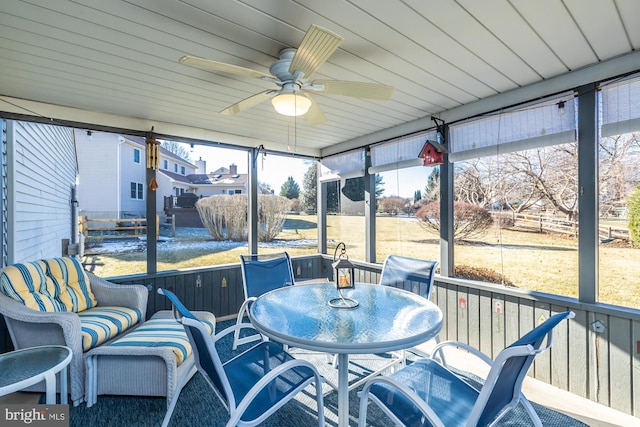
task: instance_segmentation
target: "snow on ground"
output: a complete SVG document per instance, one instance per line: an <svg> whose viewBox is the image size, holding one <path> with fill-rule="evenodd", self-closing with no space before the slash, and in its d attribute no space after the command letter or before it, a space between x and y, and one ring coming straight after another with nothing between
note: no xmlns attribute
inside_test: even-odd
<svg viewBox="0 0 640 427"><path fill-rule="evenodd" d="M229 240L223 241L213 241L206 229L180 227L182 228L176 228L176 236L174 237L164 235L164 229L161 233L160 239L157 244L157 251L162 252L177 251L186 249L207 251L226 250L248 246L247 241L239 242ZM131 239L110 239L106 238L97 244L89 243L85 243L85 253L90 254L120 253L127 252L142 252L146 250L146 238L143 237L137 240ZM264 248L274 247L317 246L317 240L275 240L271 242L260 242L258 246Z"/></svg>

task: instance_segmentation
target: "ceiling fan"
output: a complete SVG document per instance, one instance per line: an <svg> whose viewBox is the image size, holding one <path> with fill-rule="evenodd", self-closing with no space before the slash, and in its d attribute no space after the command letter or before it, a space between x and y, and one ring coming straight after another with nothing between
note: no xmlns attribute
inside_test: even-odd
<svg viewBox="0 0 640 427"><path fill-rule="evenodd" d="M278 113L290 116L298 116L303 115L309 124L316 125L326 121L326 117L310 93L315 92L333 95L339 95L378 100L389 100L395 88L387 85L361 82L321 79L310 81L310 77L337 49L344 39L340 36L319 26L312 25L297 48L284 48L279 55L279 59L272 63L269 69L269 74L259 71L234 65L192 56L184 56L178 61L183 64L203 69L256 78L275 83L279 88L264 91L242 100L222 110L222 114L230 115L239 113L269 99Z"/></svg>

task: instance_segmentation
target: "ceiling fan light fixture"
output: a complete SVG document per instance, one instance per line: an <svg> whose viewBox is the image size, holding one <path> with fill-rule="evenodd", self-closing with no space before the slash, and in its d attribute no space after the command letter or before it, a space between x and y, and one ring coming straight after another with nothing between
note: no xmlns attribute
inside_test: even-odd
<svg viewBox="0 0 640 427"><path fill-rule="evenodd" d="M295 93L281 93L270 100L276 111L280 114L288 116L296 116L305 115L309 110L312 103L310 99L303 95Z"/></svg>

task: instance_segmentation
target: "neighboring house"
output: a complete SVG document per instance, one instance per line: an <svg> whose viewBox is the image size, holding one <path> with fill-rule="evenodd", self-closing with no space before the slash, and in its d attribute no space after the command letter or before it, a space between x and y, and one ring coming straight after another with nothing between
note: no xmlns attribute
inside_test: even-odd
<svg viewBox="0 0 640 427"><path fill-rule="evenodd" d="M74 129L79 167L80 181L78 188L78 198L81 214L93 218L114 219L138 217L145 217L147 191L150 191L146 182L146 171L145 138L102 132L90 132L80 129ZM193 193L200 197L223 194L247 194L247 174L237 174L237 166L233 164L228 168L221 168L211 173L206 173L206 161L200 159L194 164L161 147L160 152L160 163L156 175L158 187L156 191L156 211L161 218L161 222L165 221L165 198L171 197L174 205L176 197L188 192Z"/></svg>
<svg viewBox="0 0 640 427"><path fill-rule="evenodd" d="M146 214L146 199L149 188L146 182L146 153L145 138L104 132L91 132L80 129L74 129L80 176L78 190L78 200L81 214L93 218L130 218L135 217L144 218ZM190 189L188 181L180 182L187 175L195 173L196 166L165 149L160 148L160 165L156 179L158 183L156 209L159 215L163 215L163 204L164 196L170 196L175 192L186 191Z"/></svg>
<svg viewBox="0 0 640 427"><path fill-rule="evenodd" d="M72 207L72 190L76 183L76 177L78 173L72 129L65 127L18 121L0 119L0 140L3 156L2 180L1 231L2 243L1 247L2 265L63 255L63 241L71 239L73 218Z"/></svg>
<svg viewBox="0 0 640 427"><path fill-rule="evenodd" d="M239 174L237 171L237 165L231 164L229 168L221 167L210 173L206 173L206 161L201 159L196 162L199 174L190 175L187 177L191 183L193 192L199 196L206 197L214 195L229 194L247 194L248 190L248 174Z"/></svg>

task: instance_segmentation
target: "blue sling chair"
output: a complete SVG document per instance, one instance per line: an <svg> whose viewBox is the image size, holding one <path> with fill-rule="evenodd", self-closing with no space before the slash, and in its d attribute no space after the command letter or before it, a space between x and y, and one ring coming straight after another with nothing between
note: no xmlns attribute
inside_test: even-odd
<svg viewBox="0 0 640 427"><path fill-rule="evenodd" d="M249 304L259 296L265 293L286 286L294 285L294 276L291 261L289 255L285 252L282 253L273 254L247 255L249 256L240 255L245 300L241 306L237 318L237 325L243 323L246 316L248 316L248 310ZM236 350L239 345L250 343L263 338L258 334L245 335L241 336L241 330L237 329L234 335L233 350Z"/></svg>
<svg viewBox="0 0 640 427"><path fill-rule="evenodd" d="M494 361L479 351L463 343L448 341L438 344L433 351L433 355L440 353L445 346L457 346L477 356L491 367L483 385L478 385L464 379L449 369L447 365L432 358L420 359L388 377L378 377L368 381L360 393L360 409L359 426L364 427L366 423L367 408L369 401L373 402L399 426L418 426L431 425L436 427L479 426L493 425L521 402L532 420L531 425L542 427L541 421L530 403L521 392L522 383L535 357L552 346L552 330L564 320L574 318L574 312L568 311L552 316L499 353Z"/></svg>
<svg viewBox="0 0 640 427"><path fill-rule="evenodd" d="M172 302L175 317L184 327L192 347L196 366L230 414L226 427L240 426L245 427L258 425L289 401L311 383L315 383L319 427L324 426L322 383L323 379L313 365L306 361L296 359L284 350L280 345L267 341L262 341L226 362L222 362L215 346L220 339L232 333L239 328L251 328L250 324L234 325L223 330L212 337L203 325L182 303L173 292L163 289L158 289L158 293L164 295Z"/></svg>
<svg viewBox="0 0 640 427"><path fill-rule="evenodd" d="M385 259L382 270L379 284L385 286L390 286L407 290L422 296L427 299L431 298L435 273L435 268L438 262L394 255L388 255ZM405 349L392 353L399 366L404 366L406 358ZM428 357L428 353L420 347L412 348L412 351ZM438 334L433 338L437 344L441 341Z"/></svg>

